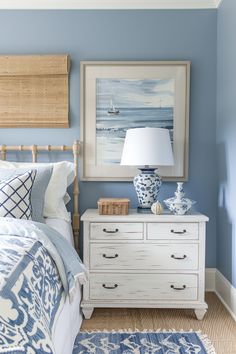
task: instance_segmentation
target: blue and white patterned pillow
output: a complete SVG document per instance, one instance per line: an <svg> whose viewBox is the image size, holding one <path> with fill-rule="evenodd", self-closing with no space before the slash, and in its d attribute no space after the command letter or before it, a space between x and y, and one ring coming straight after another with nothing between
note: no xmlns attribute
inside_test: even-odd
<svg viewBox="0 0 236 354"><path fill-rule="evenodd" d="M14 169L0 168L0 183L4 181L17 176L17 175L21 175L27 172L32 169L37 171L36 175L32 189L31 195L32 211L32 220L38 222L45 223L43 215L44 206L45 198L45 193L51 178L53 167L49 165L50 166L41 166L33 168L18 168Z"/></svg>
<svg viewBox="0 0 236 354"><path fill-rule="evenodd" d="M0 217L10 217L20 219L32 219L32 214L31 195L32 189L36 175L36 170L26 171L25 173L11 178L0 183Z"/></svg>

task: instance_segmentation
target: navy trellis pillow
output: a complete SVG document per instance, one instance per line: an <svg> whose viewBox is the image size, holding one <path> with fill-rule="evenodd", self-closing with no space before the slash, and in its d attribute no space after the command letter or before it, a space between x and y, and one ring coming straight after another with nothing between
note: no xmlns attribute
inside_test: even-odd
<svg viewBox="0 0 236 354"><path fill-rule="evenodd" d="M52 174L53 166L37 166L34 168L15 168L17 169L0 168L0 183L6 180L18 176L16 175L21 175L27 172L32 169L36 171L36 175L32 189L31 197L32 209L32 220L38 222L45 223L43 215L44 206L45 198L45 193L49 183Z"/></svg>
<svg viewBox="0 0 236 354"><path fill-rule="evenodd" d="M0 182L0 217L10 217L20 219L32 219L32 214L31 195L32 189L36 175L36 170L31 170L19 175L15 176L7 180Z"/></svg>

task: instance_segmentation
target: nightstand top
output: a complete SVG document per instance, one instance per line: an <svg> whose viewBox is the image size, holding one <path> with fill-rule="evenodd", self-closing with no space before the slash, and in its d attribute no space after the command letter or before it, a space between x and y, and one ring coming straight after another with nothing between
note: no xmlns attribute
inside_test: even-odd
<svg viewBox="0 0 236 354"><path fill-rule="evenodd" d="M208 217L200 213L194 211L189 213L185 215L174 215L165 209L163 214L159 215L149 214L145 214L137 213L136 209L130 209L128 215L99 215L98 209L87 209L83 214L81 218L82 221L99 222L115 222L113 221L122 222L205 222L210 221Z"/></svg>

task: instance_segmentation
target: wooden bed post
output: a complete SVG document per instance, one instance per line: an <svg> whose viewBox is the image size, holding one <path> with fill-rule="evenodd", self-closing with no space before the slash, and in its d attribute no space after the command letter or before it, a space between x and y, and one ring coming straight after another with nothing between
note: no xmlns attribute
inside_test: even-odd
<svg viewBox="0 0 236 354"><path fill-rule="evenodd" d="M79 146L79 142L75 141L72 148L73 150L74 161L75 169L75 176L73 190L73 199L74 207L73 218L72 222L73 228L75 247L76 249L79 253L79 236L80 222L79 209L78 198L79 194L78 179L78 166Z"/></svg>
<svg viewBox="0 0 236 354"><path fill-rule="evenodd" d="M37 146L36 145L32 145L32 162L35 163L37 162Z"/></svg>
<svg viewBox="0 0 236 354"><path fill-rule="evenodd" d="M1 154L1 160L6 160L6 145L4 144L0 146Z"/></svg>

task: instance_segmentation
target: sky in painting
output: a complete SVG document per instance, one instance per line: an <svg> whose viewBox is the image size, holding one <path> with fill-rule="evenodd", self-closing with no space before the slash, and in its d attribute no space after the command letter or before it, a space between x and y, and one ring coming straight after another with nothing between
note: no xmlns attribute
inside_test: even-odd
<svg viewBox="0 0 236 354"><path fill-rule="evenodd" d="M97 108L107 108L110 104L111 100L115 107L132 108L168 107L174 107L174 79L101 79L97 79L96 85L97 87Z"/></svg>

